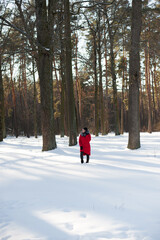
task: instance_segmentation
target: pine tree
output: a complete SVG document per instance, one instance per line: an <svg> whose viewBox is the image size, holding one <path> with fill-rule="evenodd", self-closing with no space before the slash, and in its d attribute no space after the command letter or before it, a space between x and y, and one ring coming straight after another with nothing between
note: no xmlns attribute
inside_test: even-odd
<svg viewBox="0 0 160 240"><path fill-rule="evenodd" d="M65 66L65 74L66 86L67 94L68 112L68 116L69 136L69 146L72 146L77 144L77 131L76 120L75 105L74 92L73 85L72 66L72 55L71 36L70 17L70 7L69 0L65 0L64 3L65 24L65 44L66 49Z"/></svg>
<svg viewBox="0 0 160 240"><path fill-rule="evenodd" d="M52 46L53 21L53 12L55 5L55 1L48 1L48 10L46 5L46 1L42 0L36 0L36 7L37 35L37 39L39 44L38 51L38 70L40 82L41 98L41 107L42 115L41 119L42 123L43 147L43 151L50 150L56 148L56 144L54 130L53 106L53 89L52 66L52 58L53 60L52 53L53 55Z"/></svg>
<svg viewBox="0 0 160 240"><path fill-rule="evenodd" d="M140 41L141 28L142 20L142 1L140 0L132 0L132 16L131 37L131 45L130 54L129 83L129 131L128 148L131 149L135 149L140 148L140 138L139 119L139 91L140 71L140 57L139 53Z"/></svg>
<svg viewBox="0 0 160 240"><path fill-rule="evenodd" d="M3 82L2 76L1 61L1 52L0 55L0 141L3 141L4 135L4 97Z"/></svg>

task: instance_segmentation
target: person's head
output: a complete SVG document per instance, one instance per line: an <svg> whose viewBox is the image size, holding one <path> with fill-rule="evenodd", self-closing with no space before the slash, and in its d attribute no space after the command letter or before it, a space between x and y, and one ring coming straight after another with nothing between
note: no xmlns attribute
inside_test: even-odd
<svg viewBox="0 0 160 240"><path fill-rule="evenodd" d="M89 128L85 127L82 129L82 133L84 133L88 131L88 129Z"/></svg>

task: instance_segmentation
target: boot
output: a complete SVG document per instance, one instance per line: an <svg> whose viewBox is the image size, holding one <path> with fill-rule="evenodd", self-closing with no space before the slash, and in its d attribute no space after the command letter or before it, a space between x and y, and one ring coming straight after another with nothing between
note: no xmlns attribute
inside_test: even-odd
<svg viewBox="0 0 160 240"><path fill-rule="evenodd" d="M89 155L87 155L87 159L86 163L89 163Z"/></svg>
<svg viewBox="0 0 160 240"><path fill-rule="evenodd" d="M83 164L84 163L83 158L83 152L80 153L81 160L81 164Z"/></svg>

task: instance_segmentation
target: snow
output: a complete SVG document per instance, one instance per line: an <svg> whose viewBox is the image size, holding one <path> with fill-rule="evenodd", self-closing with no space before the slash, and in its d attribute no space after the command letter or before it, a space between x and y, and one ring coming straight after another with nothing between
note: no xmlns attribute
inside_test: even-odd
<svg viewBox="0 0 160 240"><path fill-rule="evenodd" d="M91 145L92 155L89 164L80 164L79 151L79 146L69 147L67 137L63 138L57 137L57 141L58 149L47 152L41 152L42 140L41 136L37 139L32 137L28 139L24 137L15 138L9 137L0 143L0 239L5 240L116 240L160 240L160 133L141 133L141 148L137 150L131 150L127 149L128 134L115 137L113 133L106 136L92 137Z"/></svg>

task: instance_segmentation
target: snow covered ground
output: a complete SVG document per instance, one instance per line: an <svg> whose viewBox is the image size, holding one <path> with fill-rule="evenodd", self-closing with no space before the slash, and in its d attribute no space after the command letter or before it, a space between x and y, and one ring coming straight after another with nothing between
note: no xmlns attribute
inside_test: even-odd
<svg viewBox="0 0 160 240"><path fill-rule="evenodd" d="M113 133L107 136L93 137L91 142L92 152L91 160L89 164L80 164L79 153L79 146L69 147L67 137L63 138L57 137L57 141L58 149L47 152L41 152L42 139L40 136L37 140L33 137L29 139L22 137L17 138L9 137L0 144L0 239L5 240L116 240L160 240L160 133L146 134L148 133L141 133L141 149L132 151L126 148L128 139L128 135L120 136L115 137Z"/></svg>

